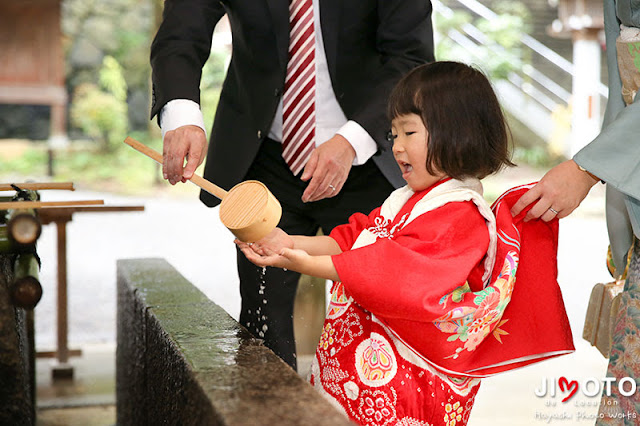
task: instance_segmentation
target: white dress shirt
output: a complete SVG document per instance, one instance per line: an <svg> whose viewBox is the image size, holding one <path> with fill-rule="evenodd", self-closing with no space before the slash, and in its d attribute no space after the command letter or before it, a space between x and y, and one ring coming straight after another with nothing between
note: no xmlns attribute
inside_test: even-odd
<svg viewBox="0 0 640 426"><path fill-rule="evenodd" d="M315 138L316 147L328 140L336 134L342 135L352 145L356 154L352 165L363 165L377 150L376 143L363 127L354 121L347 119L338 102L332 87L323 42L320 21L319 0L313 0L315 33L316 81L315 103L316 107L316 131ZM185 125L195 125L201 127L205 132L203 116L198 104L190 100L176 99L167 103L160 112L160 120L163 137L166 132ZM282 98L279 103L273 123L269 133L270 138L278 141L282 141L282 118Z"/></svg>

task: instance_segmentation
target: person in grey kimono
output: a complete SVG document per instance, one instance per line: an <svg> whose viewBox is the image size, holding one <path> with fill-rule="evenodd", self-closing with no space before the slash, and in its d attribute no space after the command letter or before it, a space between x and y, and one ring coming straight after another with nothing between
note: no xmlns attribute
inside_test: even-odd
<svg viewBox="0 0 640 426"><path fill-rule="evenodd" d="M637 424L640 420L640 391L625 397L619 392L619 382L623 379L625 395L633 384L625 383L630 380L637 382L640 378L640 245L638 241L640 234L640 101L637 93L640 82L640 0L604 0L604 10L609 96L601 133L571 159L553 168L513 206L512 214L516 215L529 205L534 203L525 220L540 218L545 221L568 216L587 195L592 186L601 180L606 183L606 218L616 278L622 275L629 260L629 270L620 302L620 309L616 318L607 376L616 378L610 392L604 391L597 424Z"/></svg>

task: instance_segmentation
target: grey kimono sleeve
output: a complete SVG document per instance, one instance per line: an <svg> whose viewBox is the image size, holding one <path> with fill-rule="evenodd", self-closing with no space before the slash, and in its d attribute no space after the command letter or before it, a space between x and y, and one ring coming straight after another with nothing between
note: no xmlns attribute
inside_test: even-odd
<svg viewBox="0 0 640 426"><path fill-rule="evenodd" d="M620 23L616 16L615 2L611 0L605 0L604 5L605 30L607 49L607 61L609 73L609 96L602 131L597 137L574 156L574 161L619 191L633 198L640 200L640 96L637 96L634 103L625 107L621 93L622 85L618 70L616 50L616 40L620 31Z"/></svg>

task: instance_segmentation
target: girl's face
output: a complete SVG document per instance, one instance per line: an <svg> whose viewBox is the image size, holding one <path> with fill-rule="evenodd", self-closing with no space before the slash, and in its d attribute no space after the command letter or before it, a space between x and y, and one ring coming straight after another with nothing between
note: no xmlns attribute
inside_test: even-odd
<svg viewBox="0 0 640 426"><path fill-rule="evenodd" d="M446 175L439 173L433 175L428 172L426 168L428 132L419 115L411 113L397 117L392 120L393 151L394 156L403 174L403 177L411 189L415 192L423 190L433 185Z"/></svg>

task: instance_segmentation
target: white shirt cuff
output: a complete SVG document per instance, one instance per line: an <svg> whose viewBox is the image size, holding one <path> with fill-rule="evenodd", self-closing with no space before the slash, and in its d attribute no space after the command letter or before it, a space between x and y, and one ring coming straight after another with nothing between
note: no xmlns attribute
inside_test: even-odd
<svg viewBox="0 0 640 426"><path fill-rule="evenodd" d="M377 145L373 139L364 128L354 121L349 120L336 133L346 138L349 143L351 144L355 151L356 155L352 164L356 166L363 164L377 152Z"/></svg>
<svg viewBox="0 0 640 426"><path fill-rule="evenodd" d="M202 128L206 135L206 130L204 125L204 121L202 113L198 104L190 100L182 99L175 99L170 101L164 106L160 112L160 122L163 139L166 132L188 125L194 125Z"/></svg>

